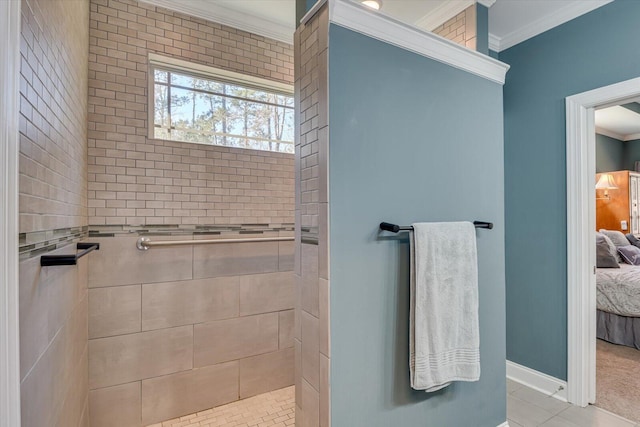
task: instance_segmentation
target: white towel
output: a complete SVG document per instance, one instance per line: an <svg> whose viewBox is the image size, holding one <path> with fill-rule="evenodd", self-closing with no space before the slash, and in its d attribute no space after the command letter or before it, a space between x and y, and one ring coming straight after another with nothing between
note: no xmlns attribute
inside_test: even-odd
<svg viewBox="0 0 640 427"><path fill-rule="evenodd" d="M413 223L414 231L411 235L410 361L411 385L413 389L434 392L447 386L453 381L478 381L480 374L478 306L477 250L474 224L467 222L450 222L446 223Z"/></svg>

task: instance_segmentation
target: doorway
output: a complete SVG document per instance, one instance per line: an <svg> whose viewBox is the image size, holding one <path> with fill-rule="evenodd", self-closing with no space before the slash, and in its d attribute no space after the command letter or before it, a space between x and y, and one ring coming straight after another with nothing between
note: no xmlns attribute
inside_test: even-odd
<svg viewBox="0 0 640 427"><path fill-rule="evenodd" d="M596 171L595 152L596 154L595 109L624 104L640 95L640 77L571 96L566 98L566 155L567 177L567 214L568 328L568 363L567 396L569 402L583 407L596 401L596 285L595 264L596 256L594 243L596 226L594 179Z"/></svg>

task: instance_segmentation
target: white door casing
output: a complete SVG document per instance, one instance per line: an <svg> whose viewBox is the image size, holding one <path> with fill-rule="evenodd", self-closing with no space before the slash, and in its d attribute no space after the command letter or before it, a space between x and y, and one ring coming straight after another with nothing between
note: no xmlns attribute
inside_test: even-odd
<svg viewBox="0 0 640 427"><path fill-rule="evenodd" d="M20 427L20 403L18 297L18 146L19 116L20 14L20 0L0 1L0 194L0 427Z"/></svg>
<svg viewBox="0 0 640 427"><path fill-rule="evenodd" d="M569 402L583 407L595 401L596 351L596 308L595 261L595 137L594 108L623 104L632 98L640 96L640 77L578 94L566 98L567 237L567 297L568 357L567 398Z"/></svg>

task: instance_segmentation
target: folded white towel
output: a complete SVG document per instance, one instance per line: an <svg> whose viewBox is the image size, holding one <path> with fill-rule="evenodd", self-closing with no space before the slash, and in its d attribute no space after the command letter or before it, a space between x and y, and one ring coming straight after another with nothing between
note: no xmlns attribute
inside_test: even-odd
<svg viewBox="0 0 640 427"><path fill-rule="evenodd" d="M449 222L445 223L415 223L411 239L410 361L411 385L414 389L432 392L448 386L452 381L478 381L480 374L478 306L477 250L474 224L467 222Z"/></svg>

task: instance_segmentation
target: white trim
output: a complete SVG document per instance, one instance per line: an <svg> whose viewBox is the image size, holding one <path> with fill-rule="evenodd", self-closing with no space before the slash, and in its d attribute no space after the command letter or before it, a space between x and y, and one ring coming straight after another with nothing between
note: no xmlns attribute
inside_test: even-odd
<svg viewBox="0 0 640 427"><path fill-rule="evenodd" d="M567 239L567 289L568 355L567 398L569 402L583 407L595 401L596 315L595 255L595 193L593 185L595 174L595 134L594 109L603 105L614 104L623 104L632 98L640 96L640 77L568 97L566 99Z"/></svg>
<svg viewBox="0 0 640 427"><path fill-rule="evenodd" d="M537 391L565 402L567 401L566 393L567 389L567 383L559 379L507 360L507 378L513 381L517 382Z"/></svg>
<svg viewBox="0 0 640 427"><path fill-rule="evenodd" d="M383 14L372 10L363 5L345 0L329 0L330 4L329 12L331 22L357 32L432 59L503 85L509 65L503 63L480 53L471 50L431 33L423 31L403 23Z"/></svg>
<svg viewBox="0 0 640 427"><path fill-rule="evenodd" d="M620 141L624 141L625 140L625 136L617 133L613 131L596 126L595 129L596 134L604 135L605 136L616 139Z"/></svg>
<svg viewBox="0 0 640 427"><path fill-rule="evenodd" d="M182 13L214 22L286 43L293 44L294 22L289 26L278 22L270 21L258 16L244 13L226 7L215 1L199 0L184 1L178 0L139 0L145 3Z"/></svg>
<svg viewBox="0 0 640 427"><path fill-rule="evenodd" d="M509 423L510 422L506 421L505 422L501 424L498 426L496 427L510 427L509 424Z"/></svg>
<svg viewBox="0 0 640 427"><path fill-rule="evenodd" d="M498 42L498 48L493 50L502 51L551 29L607 4L614 0L593 0L589 1L581 0L574 0L566 3L566 5L543 17L527 24L508 34L501 37L493 36Z"/></svg>
<svg viewBox="0 0 640 427"><path fill-rule="evenodd" d="M416 21L415 22L415 26L422 28L428 31L432 31L438 27L476 3L475 0L468 0L462 1L443 2L433 10L426 15Z"/></svg>
<svg viewBox="0 0 640 427"><path fill-rule="evenodd" d="M500 38L491 33L489 33L488 38L489 49L492 50L496 52L500 52Z"/></svg>
<svg viewBox="0 0 640 427"><path fill-rule="evenodd" d="M0 182L0 415L0 427L20 427L19 327L18 278L18 155L19 107L20 21L20 0L0 1L0 81Z"/></svg>
<svg viewBox="0 0 640 427"><path fill-rule="evenodd" d="M294 95L294 86L289 84L279 82L237 72L213 67L160 55L153 53L149 53L148 56L150 65L184 72L188 74L199 74L212 79L218 79L243 86L247 86L265 90L269 90L289 95Z"/></svg>
<svg viewBox="0 0 640 427"><path fill-rule="evenodd" d="M489 8L495 4L496 0L477 0L477 3L486 7Z"/></svg>
<svg viewBox="0 0 640 427"><path fill-rule="evenodd" d="M625 142L632 141L640 139L640 133L631 134L627 135L620 134L616 132L596 126L595 129L597 134L600 134L606 136Z"/></svg>
<svg viewBox="0 0 640 427"><path fill-rule="evenodd" d="M327 4L327 0L318 0L312 7L301 19L300 23L302 24L306 24L318 11L326 2Z"/></svg>

